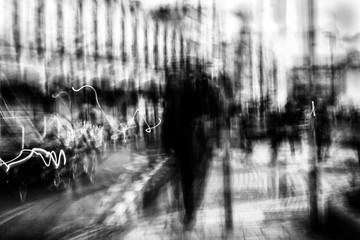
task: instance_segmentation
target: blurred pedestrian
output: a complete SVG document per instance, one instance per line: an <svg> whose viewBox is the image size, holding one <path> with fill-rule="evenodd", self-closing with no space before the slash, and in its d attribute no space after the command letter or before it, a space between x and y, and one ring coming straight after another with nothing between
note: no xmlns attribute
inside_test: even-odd
<svg viewBox="0 0 360 240"><path fill-rule="evenodd" d="M283 123L285 126L285 134L288 141L289 142L292 155L295 155L295 146L297 145L301 146L301 137L299 127L301 120L301 113L298 109L294 101L295 100L288 100L285 106L285 112L283 118Z"/></svg>
<svg viewBox="0 0 360 240"><path fill-rule="evenodd" d="M268 122L268 134L270 138L270 146L272 151L272 155L270 164L272 165L276 165L278 156L278 150L281 142L283 138L282 127L281 123L282 121L280 112L276 111L273 111L269 113Z"/></svg>
<svg viewBox="0 0 360 240"><path fill-rule="evenodd" d="M331 120L326 102L322 100L320 100L318 106L315 110L316 114L315 129L315 137L317 149L317 157L319 162L326 160L329 156L329 150L331 143Z"/></svg>
<svg viewBox="0 0 360 240"><path fill-rule="evenodd" d="M163 146L169 154L173 154L176 160L176 167L180 177L185 214L183 220L184 228L190 228L194 225L196 216L196 211L202 201L204 192L209 163L212 156L212 151L218 135L218 126L217 121L220 115L221 109L221 98L219 92L219 88L214 85L209 77L204 74L200 69L194 71L180 72L180 74L172 75L168 78L165 95L165 106L163 116L163 129L162 134Z"/></svg>

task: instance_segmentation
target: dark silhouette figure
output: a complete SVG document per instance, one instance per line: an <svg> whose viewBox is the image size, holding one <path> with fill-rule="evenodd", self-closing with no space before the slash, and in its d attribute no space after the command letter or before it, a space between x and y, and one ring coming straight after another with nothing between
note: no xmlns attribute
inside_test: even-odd
<svg viewBox="0 0 360 240"><path fill-rule="evenodd" d="M317 109L316 110L315 133L315 137L317 148L317 157L319 162L325 160L328 155L329 148L331 144L331 121L329 112L327 106L325 102L320 102ZM322 157L324 156L325 158Z"/></svg>
<svg viewBox="0 0 360 240"><path fill-rule="evenodd" d="M299 127L301 120L301 112L297 107L294 101L290 100L286 103L285 108L285 112L283 116L283 122L285 126L285 132L286 136L285 136L288 140L292 154L293 156L295 153L295 145L301 145L301 136L300 132Z"/></svg>
<svg viewBox="0 0 360 240"><path fill-rule="evenodd" d="M240 117L239 125L240 137L240 147L248 154L252 152L251 130L252 127L249 115L249 114L244 113Z"/></svg>
<svg viewBox="0 0 360 240"><path fill-rule="evenodd" d="M218 87L212 83L209 77L203 74L201 70L196 70L171 75L168 79L165 95L165 105L163 117L163 129L162 134L163 146L167 152L173 154L176 159L176 170L180 173L183 201L185 210L185 214L183 222L186 227L192 226L194 222L197 208L201 203L205 186L208 167L212 154L212 149L218 135L219 126L218 121L221 111L221 95Z"/></svg>
<svg viewBox="0 0 360 240"><path fill-rule="evenodd" d="M282 128L282 124L281 115L279 112L275 111L269 113L268 120L268 134L270 138L270 146L272 150L271 165L276 165L278 156L278 150L281 142L283 138Z"/></svg>

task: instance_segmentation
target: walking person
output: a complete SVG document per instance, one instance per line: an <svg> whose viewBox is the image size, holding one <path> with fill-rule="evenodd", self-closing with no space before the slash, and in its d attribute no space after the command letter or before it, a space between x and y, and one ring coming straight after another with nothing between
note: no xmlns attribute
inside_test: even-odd
<svg viewBox="0 0 360 240"><path fill-rule="evenodd" d="M315 134L315 138L317 147L317 157L319 162L325 161L329 156L329 150L331 143L331 121L327 105L325 101L319 101L318 107L316 110Z"/></svg>
<svg viewBox="0 0 360 240"><path fill-rule="evenodd" d="M210 78L203 73L199 68L194 71L184 71L170 76L167 83L165 97L165 104L163 116L163 129L162 134L163 146L166 152L174 155L176 162L175 167L180 176L183 203L185 212L183 220L183 224L186 229L192 228L195 224L196 212L203 198L209 164L212 157L212 152L216 139L218 127L217 120L221 111L221 106L218 88L212 83Z"/></svg>

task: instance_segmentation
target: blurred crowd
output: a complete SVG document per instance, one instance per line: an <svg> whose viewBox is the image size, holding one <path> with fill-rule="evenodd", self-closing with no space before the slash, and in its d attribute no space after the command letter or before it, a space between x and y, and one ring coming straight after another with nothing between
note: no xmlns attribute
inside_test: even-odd
<svg viewBox="0 0 360 240"><path fill-rule="evenodd" d="M65 76L59 76L55 79L49 80L46 91L29 79L15 78L8 76L2 76L0 83L0 140L1 147L0 154L0 181L4 194L14 189L18 189L21 201L26 201L27 187L43 185L51 183L56 188L66 189L76 187L77 182L84 179L91 184L94 180L94 176L97 166L112 152L123 146L134 146L139 149L141 141L148 147L156 146L157 128L149 129L159 123L160 95L160 87L150 81L139 88L134 87L133 81L129 80L120 87L113 89L107 85L109 79L93 79L93 85L84 85L79 88L64 85ZM60 151L65 153L66 159L60 159ZM140 106L139 102L145 99L146 106Z"/></svg>
<svg viewBox="0 0 360 240"><path fill-rule="evenodd" d="M235 100L235 89L224 71L216 76L207 73L205 65L195 64L183 66L167 73L164 87L152 79L135 89L134 81L126 81L121 87L108 87L106 79L94 79L93 85L84 85L79 88L63 85L62 77L48 85L45 93L37 86L5 78L1 80L1 97L0 102L1 124L1 143L0 182L6 190L17 188L22 202L26 200L27 187L33 183L50 183L56 188L76 188L80 178L93 183L96 169L106 158L109 152L119 150L119 146L126 146L130 145L136 149L154 148L174 157L172 185L178 200L182 199L184 207L184 217L183 222L186 227L192 227L196 218L196 210L200 205L203 197L209 165L215 149L223 148L228 142L232 148L240 149L245 152L243 162L249 163L248 155L252 154L253 148L257 141L267 140L271 149L271 165L277 165L280 145L287 142L293 155L302 150L303 139L310 139L314 144L318 163L329 159L329 150L332 144L340 144L345 147L350 147L357 151L360 163L360 112L355 106L341 105L322 97L310 101L289 96L283 109L271 107L267 101L242 103ZM31 149L42 149L49 154L40 153L29 157ZM59 162L61 150L65 153L66 161ZM39 158L48 159L50 165L44 164Z"/></svg>
<svg viewBox="0 0 360 240"><path fill-rule="evenodd" d="M289 96L283 109L270 108L265 101L261 103L239 103L234 100L234 89L226 85L225 74L219 76L215 79L207 75L201 68L176 72L168 77L164 100L165 105L163 117L164 121L162 134L163 146L168 153L175 156L178 176L174 178L175 196L178 196L181 188L184 207L184 215L183 222L185 227L190 228L194 225L196 218L196 210L200 205L203 196L209 164L214 148L225 148L227 142L234 148L242 149L244 153L242 163L250 163L248 155L252 154L254 145L259 141L268 142L272 151L270 165L278 164L280 145L288 143L292 155L302 151L302 143L313 145L317 162L325 162L330 158L329 151L334 144L352 148L357 152L360 165L359 109L354 106L342 105L333 101L328 97L320 96L311 101L311 99L301 99L294 96ZM224 130L232 133L223 135Z"/></svg>

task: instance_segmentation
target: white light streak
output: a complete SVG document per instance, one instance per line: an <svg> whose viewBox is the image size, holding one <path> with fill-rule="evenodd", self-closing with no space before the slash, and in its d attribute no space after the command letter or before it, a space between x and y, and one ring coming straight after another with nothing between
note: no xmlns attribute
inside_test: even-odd
<svg viewBox="0 0 360 240"><path fill-rule="evenodd" d="M96 90L90 85L86 84L79 88L80 89L75 89L73 86L72 89L74 92L78 92L87 87L93 90L95 94L95 98L97 105L108 122L112 129L119 133L123 134L124 138L125 143L126 142L126 138L125 138L127 130L131 129L129 128L133 128L136 126L132 126L135 122L135 118L136 114L139 114L144 121L147 126L148 127L144 130L148 133L151 133L152 129L153 129L159 126L162 122L160 118L157 119L159 119L159 123L152 127L148 124L143 114L140 114L140 110L138 108L135 112L132 119L131 118L130 124L126 123L120 123L121 129L119 129L115 126L111 122L101 106L99 102ZM117 138L116 134L115 134L111 136L111 139L116 140Z"/></svg>
<svg viewBox="0 0 360 240"><path fill-rule="evenodd" d="M60 166L62 158L65 166L66 162L66 157L65 152L61 149L58 156L56 154L54 150L50 152L41 148L34 148L32 149L25 149L21 150L19 154L14 158L7 162L0 158L0 167L6 168L3 170L8 173L11 168L18 166L26 162L32 158L34 156L39 156L43 162L46 167L48 167L53 163L56 169ZM29 152L31 153L27 156L23 158L19 159L20 157L24 152ZM48 161L45 161L47 157Z"/></svg>

